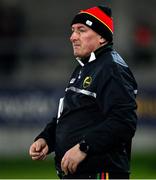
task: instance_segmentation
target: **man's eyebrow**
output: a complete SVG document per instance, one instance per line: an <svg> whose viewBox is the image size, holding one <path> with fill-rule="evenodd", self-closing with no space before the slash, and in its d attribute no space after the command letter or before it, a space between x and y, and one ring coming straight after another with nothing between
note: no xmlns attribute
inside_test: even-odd
<svg viewBox="0 0 156 180"><path fill-rule="evenodd" d="M75 26L77 27L72 26L72 28L81 28L81 27L85 28L85 26L83 24L81 25Z"/></svg>
<svg viewBox="0 0 156 180"><path fill-rule="evenodd" d="M85 26L81 25L77 28L85 28Z"/></svg>
<svg viewBox="0 0 156 180"><path fill-rule="evenodd" d="M86 27L82 25L79 26L75 28L75 27L70 28L72 29L71 30L79 29L84 28L85 30Z"/></svg>

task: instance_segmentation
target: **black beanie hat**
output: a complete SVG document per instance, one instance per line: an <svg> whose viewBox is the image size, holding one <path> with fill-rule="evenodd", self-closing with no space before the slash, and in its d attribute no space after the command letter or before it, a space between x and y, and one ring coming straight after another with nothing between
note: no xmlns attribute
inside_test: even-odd
<svg viewBox="0 0 156 180"><path fill-rule="evenodd" d="M71 25L78 23L81 23L87 26L96 32L104 38L110 42L112 42L113 38L113 34L114 30L113 24L112 13L110 8L105 6L96 6L85 10L81 10L74 18L72 21Z"/></svg>

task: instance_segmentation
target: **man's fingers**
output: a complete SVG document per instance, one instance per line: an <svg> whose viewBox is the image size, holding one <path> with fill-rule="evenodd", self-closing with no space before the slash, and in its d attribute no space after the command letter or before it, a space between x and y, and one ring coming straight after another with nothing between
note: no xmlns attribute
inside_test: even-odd
<svg viewBox="0 0 156 180"><path fill-rule="evenodd" d="M68 174L68 170L72 175L76 170L77 168L77 164L73 162L75 161L70 160L70 161L67 159L63 158L61 164L61 168L63 172L67 175Z"/></svg>
<svg viewBox="0 0 156 180"><path fill-rule="evenodd" d="M37 143L36 142L32 144L29 150L30 157L31 156L35 156L39 155L40 152L39 152L41 148L41 146Z"/></svg>
<svg viewBox="0 0 156 180"><path fill-rule="evenodd" d="M31 158L33 159L31 160L39 160L40 156L35 156Z"/></svg>
<svg viewBox="0 0 156 180"><path fill-rule="evenodd" d="M33 157L41 155L40 154L40 152L30 152L30 156L34 156Z"/></svg>
<svg viewBox="0 0 156 180"><path fill-rule="evenodd" d="M61 162L61 168L63 172L67 175L68 173L68 160L64 158L63 158Z"/></svg>
<svg viewBox="0 0 156 180"><path fill-rule="evenodd" d="M30 147L29 152L30 155L33 160L44 160L46 157L49 149L47 144L45 140L41 138L39 139L33 143Z"/></svg>
<svg viewBox="0 0 156 180"><path fill-rule="evenodd" d="M41 145L40 143L36 142L36 151L40 151L42 146Z"/></svg>
<svg viewBox="0 0 156 180"><path fill-rule="evenodd" d="M86 154L81 152L79 148L79 144L76 145L67 151L62 159L61 164L61 166L62 172L63 170L66 175L68 172L72 173L72 174L76 172L77 168L77 167L81 161L83 161L86 157L87 155Z"/></svg>
<svg viewBox="0 0 156 180"><path fill-rule="evenodd" d="M29 154L31 155L34 151L35 153L35 148L34 144L32 144L29 149Z"/></svg>
<svg viewBox="0 0 156 180"><path fill-rule="evenodd" d="M77 168L77 164L72 161L68 163L68 169L72 175L76 170Z"/></svg>
<svg viewBox="0 0 156 180"><path fill-rule="evenodd" d="M33 160L43 160L47 157L46 156L43 152L39 153L33 153L33 155L31 156Z"/></svg>
<svg viewBox="0 0 156 180"><path fill-rule="evenodd" d="M77 164L73 163L71 169L71 171L70 171L72 174L76 172L77 168Z"/></svg>
<svg viewBox="0 0 156 180"><path fill-rule="evenodd" d="M45 148L43 148L42 152L45 156L47 154L49 149L48 150L48 146L45 146Z"/></svg>
<svg viewBox="0 0 156 180"><path fill-rule="evenodd" d="M64 159L64 157L61 163L61 168L63 172L67 175L68 173L68 171L72 174L76 172L77 166L76 162L75 164L74 161L69 161L68 159Z"/></svg>
<svg viewBox="0 0 156 180"><path fill-rule="evenodd" d="M41 151L40 156L38 160L44 160L46 157L46 155L42 152Z"/></svg>

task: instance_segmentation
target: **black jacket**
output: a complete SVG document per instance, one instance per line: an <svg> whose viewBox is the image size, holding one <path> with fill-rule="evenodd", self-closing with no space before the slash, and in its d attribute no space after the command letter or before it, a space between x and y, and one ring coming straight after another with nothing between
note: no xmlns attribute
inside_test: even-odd
<svg viewBox="0 0 156 180"><path fill-rule="evenodd" d="M65 91L64 97L61 101L59 107L58 118L52 120L52 121L36 139L40 137L45 138L50 149L50 152L55 151L56 157L56 163L57 169L60 169L60 162L65 152L82 140L85 140L90 147L87 158L79 164L77 171L78 173L89 172L98 172L102 171L115 172L124 172L128 173L130 168L130 157L131 141L136 129L137 116L135 111L137 106L136 105L135 97L137 92L137 85L133 75L127 65L117 52L113 50L111 45L107 45L93 52L90 57L82 60L78 60L80 64L76 68L72 75L69 83Z"/></svg>

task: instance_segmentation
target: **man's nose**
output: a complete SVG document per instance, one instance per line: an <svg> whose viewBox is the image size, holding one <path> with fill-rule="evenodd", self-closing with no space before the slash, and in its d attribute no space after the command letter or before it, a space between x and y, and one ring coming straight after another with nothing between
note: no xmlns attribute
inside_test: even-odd
<svg viewBox="0 0 156 180"><path fill-rule="evenodd" d="M74 32L73 32L70 37L70 41L73 42L73 41L78 39L78 33Z"/></svg>

